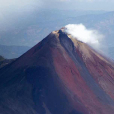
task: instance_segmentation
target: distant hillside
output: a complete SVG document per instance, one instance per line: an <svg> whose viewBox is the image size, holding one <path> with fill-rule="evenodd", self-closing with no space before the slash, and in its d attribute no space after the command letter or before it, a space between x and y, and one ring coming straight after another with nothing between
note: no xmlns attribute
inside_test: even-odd
<svg viewBox="0 0 114 114"><path fill-rule="evenodd" d="M30 47L24 46L10 46L0 45L0 55L1 55L6 58L8 59L17 58L27 51L28 51ZM0 58L3 59L1 56Z"/></svg>
<svg viewBox="0 0 114 114"><path fill-rule="evenodd" d="M0 55L0 68L1 68L7 65L15 60L16 59L6 59Z"/></svg>
<svg viewBox="0 0 114 114"><path fill-rule="evenodd" d="M15 19L14 18L14 23L11 22L11 26L9 22L8 24L10 25L5 24L4 26L0 28L0 44L5 45L21 45L32 46L34 45L50 33L51 31L56 30L68 24L73 23L77 23L76 19L75 18L79 16L92 14L96 15L97 14L101 14L105 12L103 11L92 11L68 10L40 10L42 11L37 11L33 13L28 15L26 13L24 16L20 16L20 18L18 18L19 21L17 23L17 19ZM83 20L85 20L84 17ZM79 19L80 21L80 18ZM96 19L97 21L97 18Z"/></svg>
<svg viewBox="0 0 114 114"><path fill-rule="evenodd" d="M4 59L1 55L0 57L0 61L3 61Z"/></svg>

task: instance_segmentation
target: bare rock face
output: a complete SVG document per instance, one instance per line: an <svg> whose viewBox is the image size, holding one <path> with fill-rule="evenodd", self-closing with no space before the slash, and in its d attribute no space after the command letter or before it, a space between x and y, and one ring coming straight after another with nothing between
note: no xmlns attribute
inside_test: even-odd
<svg viewBox="0 0 114 114"><path fill-rule="evenodd" d="M0 69L0 114L114 114L114 64L98 53L86 44L75 39L70 35L64 33L63 29L53 32L43 40L19 58L10 64Z"/></svg>

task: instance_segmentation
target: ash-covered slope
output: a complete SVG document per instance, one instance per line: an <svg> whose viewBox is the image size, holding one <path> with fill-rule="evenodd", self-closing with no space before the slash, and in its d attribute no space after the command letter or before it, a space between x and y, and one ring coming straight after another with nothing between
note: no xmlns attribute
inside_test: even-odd
<svg viewBox="0 0 114 114"><path fill-rule="evenodd" d="M22 56L16 60L12 63L4 67L0 71L0 113L3 114L113 114L114 112L114 64L109 61L105 58L92 49L86 44L79 41L73 38L69 35L63 32L63 28L62 30L52 32L52 33L39 43Z"/></svg>

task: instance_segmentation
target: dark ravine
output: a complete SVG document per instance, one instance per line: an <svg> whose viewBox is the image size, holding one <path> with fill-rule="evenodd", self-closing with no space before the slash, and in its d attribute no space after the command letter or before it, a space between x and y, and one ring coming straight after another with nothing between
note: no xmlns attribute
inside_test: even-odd
<svg viewBox="0 0 114 114"><path fill-rule="evenodd" d="M30 50L16 60L0 69L0 114L113 114L114 112L114 64L106 59L91 48L86 44L75 39L71 37L71 35L64 33L64 28L60 29L62 30L54 31Z"/></svg>

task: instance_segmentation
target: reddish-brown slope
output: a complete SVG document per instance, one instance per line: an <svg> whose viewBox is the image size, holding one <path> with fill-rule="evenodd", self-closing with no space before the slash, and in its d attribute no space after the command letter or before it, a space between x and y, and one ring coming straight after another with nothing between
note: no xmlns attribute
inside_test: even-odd
<svg viewBox="0 0 114 114"><path fill-rule="evenodd" d="M0 70L0 100L1 98L0 105L1 114L6 114L8 111L8 114L26 114L24 113L31 114L113 114L114 112L114 68L113 64L92 49L87 45L73 38L65 33L61 30L53 32L47 37L42 41L26 53L11 64L5 67Z"/></svg>

